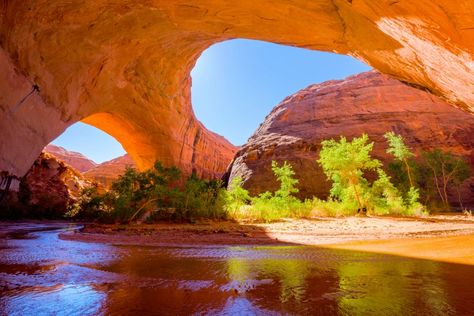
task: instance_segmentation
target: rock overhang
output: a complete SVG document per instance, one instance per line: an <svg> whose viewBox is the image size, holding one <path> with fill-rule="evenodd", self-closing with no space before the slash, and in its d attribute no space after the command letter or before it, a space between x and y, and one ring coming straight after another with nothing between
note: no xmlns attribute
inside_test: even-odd
<svg viewBox="0 0 474 316"><path fill-rule="evenodd" d="M248 38L354 56L382 72L440 96L453 105L474 113L474 4L467 0L407 1L329 0L307 1L244 1L228 2L208 0L196 1L154 1L118 3L107 0L58 2L31 1L5 1L0 7L0 51L2 75L0 86L0 131L2 135L0 169L21 176L26 172L46 144L75 122L82 120L107 132L120 142L141 168L147 168L155 160L177 165L187 172L196 171L204 176L215 176L224 171L236 151L235 147L217 135L207 130L194 116L190 99L190 72L201 52L214 43L233 38ZM14 108L17 102L30 92L34 84L40 87L18 110Z"/></svg>

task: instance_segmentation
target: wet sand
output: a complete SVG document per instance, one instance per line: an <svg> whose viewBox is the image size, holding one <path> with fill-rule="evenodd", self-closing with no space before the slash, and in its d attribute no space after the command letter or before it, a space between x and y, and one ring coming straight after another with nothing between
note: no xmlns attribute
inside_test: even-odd
<svg viewBox="0 0 474 316"><path fill-rule="evenodd" d="M335 244L325 246L328 248L360 251L364 252L379 253L401 256L420 259L425 259L453 263L474 265L474 234L467 235L436 237L427 238L379 240L363 241Z"/></svg>
<svg viewBox="0 0 474 316"><path fill-rule="evenodd" d="M194 224L176 224L128 225L130 226L88 224L80 231L60 234L63 239L119 245L180 246L193 245L280 245L289 244L312 245L324 247L382 253L456 263L474 264L474 217L448 215L450 216L432 216L421 218L383 217L355 217L335 218L289 219L280 222L267 224L222 222L205 222Z"/></svg>

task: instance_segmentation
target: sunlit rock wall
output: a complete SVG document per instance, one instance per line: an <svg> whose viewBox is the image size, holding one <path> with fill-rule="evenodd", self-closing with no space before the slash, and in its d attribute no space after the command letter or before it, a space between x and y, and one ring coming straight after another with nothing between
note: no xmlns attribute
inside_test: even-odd
<svg viewBox="0 0 474 316"><path fill-rule="evenodd" d="M271 169L271 161L275 160L281 163L286 160L292 165L299 180L300 197L305 198L319 197L324 198L328 196L331 185L316 161L319 157L320 144L323 139L337 138L341 135L351 139L366 132L374 143L373 155L386 163L394 159L386 153L387 143L383 136L388 131L393 131L403 136L407 144L416 154L436 148L465 158L474 172L474 116L453 107L431 94L409 87L385 75L372 71L336 81L330 81L310 86L286 98L275 107L245 145L239 151L231 168L230 177L242 176L245 181L244 186L254 195L270 190L275 191L279 186ZM474 176L461 187L462 199L465 205L474 206ZM458 204L458 195L450 188L452 204Z"/></svg>
<svg viewBox="0 0 474 316"><path fill-rule="evenodd" d="M200 54L211 44L233 38L250 38L306 48L347 54L360 59L382 72L443 97L454 105L472 113L474 108L474 2L467 0L374 1L370 0L301 0L289 1L267 0L255 1L175 0L123 1L98 0L44 1L37 0L0 2L0 169L19 176L24 175L44 146L57 136L68 126L80 119L105 131L121 143L140 168L148 168L157 158L168 165L176 164L187 172L194 170L206 176L221 174L236 149L225 140L205 129L194 117L190 100L190 72ZM39 88L22 102L36 84Z"/></svg>

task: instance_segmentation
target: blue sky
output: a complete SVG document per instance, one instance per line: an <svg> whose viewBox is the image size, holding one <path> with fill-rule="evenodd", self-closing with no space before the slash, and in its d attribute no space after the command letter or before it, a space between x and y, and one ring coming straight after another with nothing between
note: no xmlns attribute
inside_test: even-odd
<svg viewBox="0 0 474 316"><path fill-rule="evenodd" d="M196 116L207 128L224 136L235 145L243 145L274 106L287 96L309 85L333 79L339 79L371 69L367 65L351 57L347 56L308 50L258 41L239 39L216 44L207 49L198 60L192 72L192 103ZM80 152L97 162L102 162L124 154L123 148L110 136L92 127L82 123L76 123L52 143L72 150Z"/></svg>

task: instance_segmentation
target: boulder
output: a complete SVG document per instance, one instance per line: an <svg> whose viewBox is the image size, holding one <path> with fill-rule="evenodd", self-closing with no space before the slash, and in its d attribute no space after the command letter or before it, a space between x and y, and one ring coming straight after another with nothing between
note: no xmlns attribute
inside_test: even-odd
<svg viewBox="0 0 474 316"><path fill-rule="evenodd" d="M22 206L18 208L24 217L43 218L62 218L67 211L69 206L77 199L84 188L92 185L92 182L86 179L76 170L47 152L42 152L25 176L21 179L18 193L18 199Z"/></svg>

